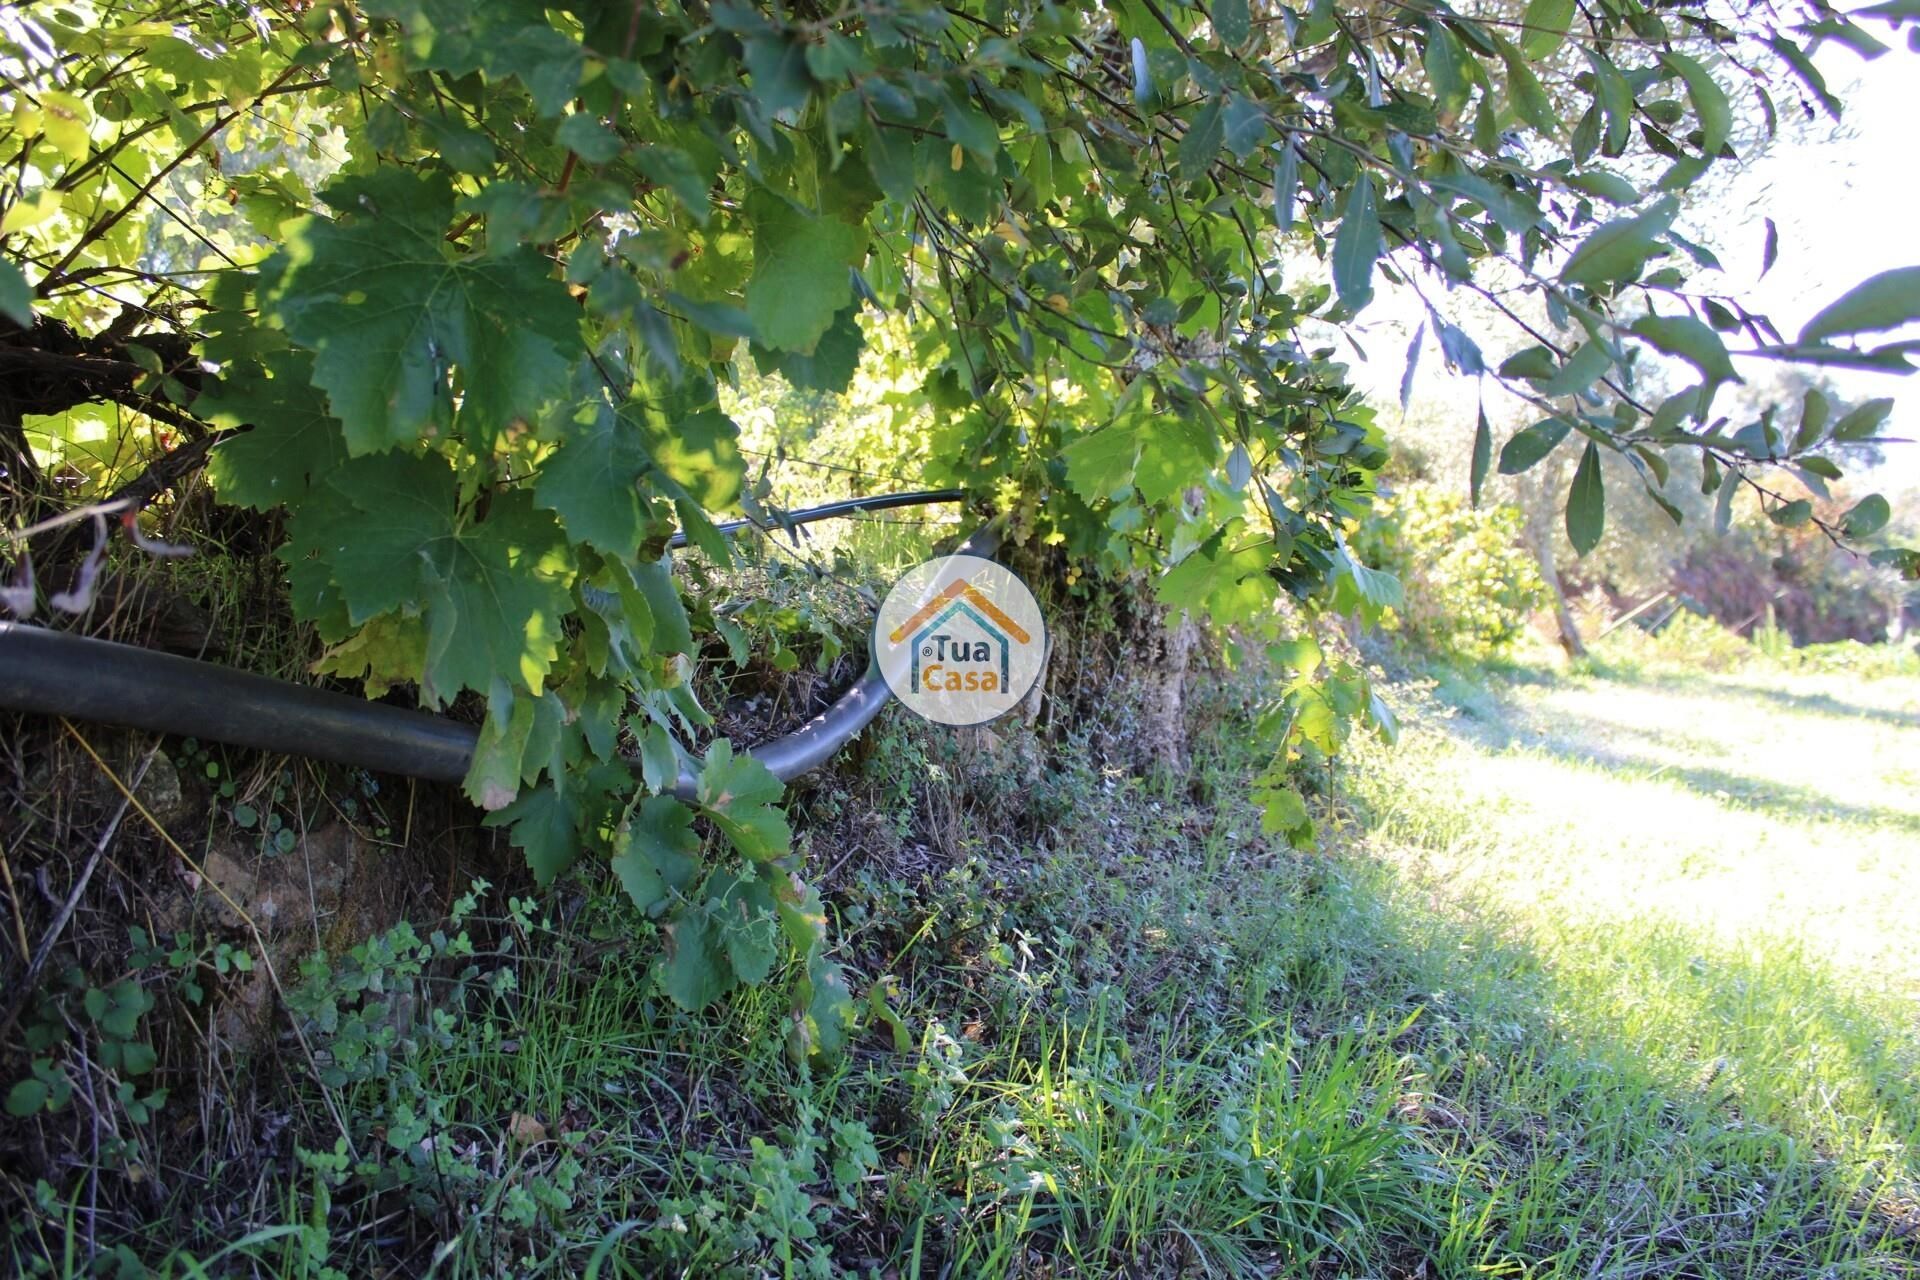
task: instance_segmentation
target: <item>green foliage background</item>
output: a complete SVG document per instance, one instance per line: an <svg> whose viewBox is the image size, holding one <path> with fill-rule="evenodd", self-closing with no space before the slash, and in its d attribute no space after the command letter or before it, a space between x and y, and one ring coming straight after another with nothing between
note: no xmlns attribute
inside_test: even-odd
<svg viewBox="0 0 1920 1280"><path fill-rule="evenodd" d="M1162 603L1228 629L1286 671L1261 792L1272 825L1299 828L1286 760L1381 718L1364 673L1295 636L1276 602L1376 617L1405 597L1347 545L1387 454L1379 424L1306 324L1343 326L1369 305L1381 276L1418 291L1470 289L1522 326L1529 345L1494 367L1477 337L1428 308L1443 358L1539 416L1502 443L1480 415L1472 483L1577 453L1564 522L1577 551L1599 543L1609 510L1602 456L1619 458L1661 506L1673 449L1697 455L1720 510L1749 488L1777 522L1872 546L1889 513L1875 496L1830 519L1770 486L1782 467L1809 487L1838 477L1840 447L1876 436L1889 406L1728 422L1713 407L1747 360L1908 369L1915 268L1887 272L1842 295L1796 336L1688 282L1713 256L1674 230L1677 196L1734 153L1737 93L1770 122L1785 109L1840 110L1806 53L1824 40L1880 51L1859 20L1902 32L1920 15L1904 0L1845 15L1819 2L1715 10L1642 0L1459 10L1443 3L1281 5L882 0L854 5L368 0L281 8L189 3L154 12L86 3L8 13L0 295L16 392L8 503L23 521L48 514L44 467L128 512L167 487L127 480L126 455L88 446L120 432L203 459L226 502L286 517L278 546L297 614L333 646L327 664L441 707L465 693L489 707L468 787L547 883L582 855L610 859L638 906L666 923L668 990L690 1008L768 974L774 948L799 950L796 1052L837 1047L850 1015L768 774L721 744L696 761L679 744L710 721L685 681L703 610L684 601L665 544L679 528L714 562L730 557L716 514L773 519L725 406L743 378L776 376L797 393L840 396L875 345L906 386L871 424L874 438L924 483L962 485L1007 541L1049 544L1087 572L1151 574ZM1644 353L1682 360L1700 381L1653 403L1635 382ZM683 765L700 776L693 804L662 794ZM1915 552L1877 547L1885 563L1920 572ZM1545 327L1520 320L1507 296L1544 310Z"/></svg>

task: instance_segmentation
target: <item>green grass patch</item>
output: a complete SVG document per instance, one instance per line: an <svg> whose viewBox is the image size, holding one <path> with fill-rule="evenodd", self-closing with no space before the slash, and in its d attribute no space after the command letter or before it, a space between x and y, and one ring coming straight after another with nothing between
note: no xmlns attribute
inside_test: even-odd
<svg viewBox="0 0 1920 1280"><path fill-rule="evenodd" d="M801 802L815 865L827 866L835 932L865 1017L853 1051L830 1065L796 1066L779 980L693 1017L657 990L652 932L594 875L536 903L481 891L438 928L400 929L310 971L292 996L327 1089L314 1088L289 1041L290 1113L276 1175L251 1202L173 1186L120 1246L164 1274L876 1276L1904 1276L1916 1271L1916 1071L1909 908L1884 891L1914 873L1910 794L1894 786L1919 733L1904 685L1470 677L1455 673L1416 707L1404 746L1341 766L1359 805L1324 813L1333 849L1304 857L1260 836L1233 708L1213 708L1189 778L1143 778L1102 770L1067 743L1032 787L968 775L945 737L891 718L862 768ZM49 1188L8 1233L15 1270L73 1273L86 1206ZM1755 735L1761 724L1790 724L1820 760ZM887 836L857 858L838 844L872 817Z"/></svg>

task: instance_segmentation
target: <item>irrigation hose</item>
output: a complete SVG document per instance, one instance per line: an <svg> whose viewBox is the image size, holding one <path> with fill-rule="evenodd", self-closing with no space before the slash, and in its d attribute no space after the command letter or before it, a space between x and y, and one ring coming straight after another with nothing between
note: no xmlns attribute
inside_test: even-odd
<svg viewBox="0 0 1920 1280"><path fill-rule="evenodd" d="M0 709L99 722L158 733L185 736L447 783L464 779L478 735L477 727L432 714L395 707L159 651L13 622L0 622ZM865 673L832 704L794 732L750 748L750 752L784 782L820 766L868 725L892 696L871 660ZM962 490L937 490L837 502L787 514L784 524L793 526L864 512L961 500ZM998 539L983 527L958 547L956 554L991 555ZM673 791L685 799L693 795L696 776L684 765ZM717 526L726 535L755 525L744 519ZM685 546L685 537L677 534L670 546Z"/></svg>

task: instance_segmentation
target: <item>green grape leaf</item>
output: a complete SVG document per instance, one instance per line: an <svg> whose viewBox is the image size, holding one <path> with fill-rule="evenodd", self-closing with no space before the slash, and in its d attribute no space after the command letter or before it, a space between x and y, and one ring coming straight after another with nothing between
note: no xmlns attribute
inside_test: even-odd
<svg viewBox="0 0 1920 1280"><path fill-rule="evenodd" d="M801 985L805 1004L805 1025L812 1052L831 1058L844 1052L853 1031L855 1012L850 990L841 968L823 956L815 956L809 963L807 980Z"/></svg>
<svg viewBox="0 0 1920 1280"><path fill-rule="evenodd" d="M1139 432L1140 454L1134 468L1134 482L1143 499L1149 503L1164 504L1191 486L1196 476L1205 475L1217 459L1217 446L1196 421L1171 414L1141 419Z"/></svg>
<svg viewBox="0 0 1920 1280"><path fill-rule="evenodd" d="M510 804L485 816L484 825L491 827L506 826L510 843L522 850L538 884L545 888L577 860L584 848L578 830L579 817L572 799L560 789L558 782L551 781L522 794Z"/></svg>
<svg viewBox="0 0 1920 1280"><path fill-rule="evenodd" d="M309 217L287 229L287 243L262 269L262 305L296 343L314 353L313 383L325 390L352 453L362 454L404 445L452 424L455 389L461 396L460 413L486 441L516 420L530 417L564 386L571 358L583 353L578 309L535 251L525 247L485 256L462 256L444 240L455 204L447 177L384 167L371 174L339 180L324 193L339 218Z"/></svg>
<svg viewBox="0 0 1920 1280"><path fill-rule="evenodd" d="M394 455L359 458L331 473L324 488L330 500L304 502L289 525L290 543L281 555L295 562L311 553L324 563L354 625L399 608L424 614L428 628L424 696L431 705L447 701L463 687L487 691L497 679L536 693L557 655L562 619L571 609L571 565L557 524L522 490L497 495L483 521L458 509L455 476L443 458Z"/></svg>
<svg viewBox="0 0 1920 1280"><path fill-rule="evenodd" d="M491 811L504 809L519 795L528 740L535 721L535 701L526 697L515 697L504 723L497 714L490 714L482 725L462 788L471 801L483 809Z"/></svg>
<svg viewBox="0 0 1920 1280"><path fill-rule="evenodd" d="M753 985L766 979L778 958L782 939L773 890L749 868L740 873L722 873L708 885L710 914L721 927L727 957L738 980Z"/></svg>
<svg viewBox="0 0 1920 1280"><path fill-rule="evenodd" d="M746 198L746 212L753 225L754 271L746 289L747 310L759 341L770 349L811 354L833 325L836 315L852 301L851 272L865 253L865 231L836 219L804 212L782 197L757 189Z"/></svg>
<svg viewBox="0 0 1920 1280"><path fill-rule="evenodd" d="M1089 503L1111 497L1130 484L1139 450L1138 438L1131 422L1116 421L1083 435L1065 448L1062 453L1073 490Z"/></svg>
<svg viewBox="0 0 1920 1280"><path fill-rule="evenodd" d="M787 853L792 835L777 803L784 788L780 782L761 762L746 753L735 754L730 743L721 738L710 747L699 776L696 796L704 811L742 855L761 862Z"/></svg>
<svg viewBox="0 0 1920 1280"><path fill-rule="evenodd" d="M1335 610L1342 613L1358 612L1370 623L1376 623L1385 609L1404 607L1403 585L1393 573L1364 566L1342 543L1336 547L1333 602Z"/></svg>
<svg viewBox="0 0 1920 1280"><path fill-rule="evenodd" d="M1305 848L1312 844L1314 825L1304 800L1295 788L1282 784L1258 787L1252 794L1253 801L1261 809L1261 830L1267 835L1282 834L1292 848Z"/></svg>
<svg viewBox="0 0 1920 1280"><path fill-rule="evenodd" d="M589 544L624 560L636 555L647 527L657 515L638 482L653 464L646 450L644 427L636 404L615 407L598 397L581 404L570 417L563 441L541 465L533 490L536 505L557 513L572 542Z"/></svg>
<svg viewBox="0 0 1920 1280"><path fill-rule="evenodd" d="M1270 563L1271 541L1249 538L1242 522L1236 518L1163 574L1156 585L1156 597L1170 609L1206 612L1216 620L1248 618L1269 607L1275 595L1273 580L1266 574Z"/></svg>
<svg viewBox="0 0 1920 1280"><path fill-rule="evenodd" d="M675 1004L690 1012L697 1012L711 1005L735 986L734 973L725 951L724 932L704 909L685 910L663 929L666 936L666 954L661 964L662 987Z"/></svg>
<svg viewBox="0 0 1920 1280"><path fill-rule="evenodd" d="M649 722L642 729L636 722L634 730L637 740L644 784L652 792L664 792L678 780L679 762L671 734L661 724Z"/></svg>
<svg viewBox="0 0 1920 1280"><path fill-rule="evenodd" d="M865 337L858 320L859 306L855 304L841 311L810 354L770 350L755 343L751 350L757 366L762 373L779 372L795 388L839 394L847 391L858 368Z"/></svg>
<svg viewBox="0 0 1920 1280"><path fill-rule="evenodd" d="M693 811L671 796L657 795L645 799L614 835L612 869L637 908L657 917L675 896L686 893L699 872L699 838L692 828Z"/></svg>
<svg viewBox="0 0 1920 1280"><path fill-rule="evenodd" d="M582 78L585 54L579 42L557 31L534 0L492 0L484 5L465 0L374 0L365 7L371 14L400 20L407 34L409 55L423 68L446 71L455 79L482 71L491 79L517 78L527 87L539 116L556 116L573 96Z"/></svg>
<svg viewBox="0 0 1920 1280"><path fill-rule="evenodd" d="M693 648L690 623L682 600L672 578L670 561L663 559L654 563L636 562L628 567L635 594L652 621L652 643L655 651L664 654L691 653Z"/></svg>
<svg viewBox="0 0 1920 1280"><path fill-rule="evenodd" d="M235 378L226 378L194 401L193 413L214 425L227 428L252 427L223 440L208 458L208 476L223 501L260 511L295 502L304 496L313 480L325 476L347 459L339 425L327 412L323 397L311 386L312 360L305 352L285 352L266 358L263 369L248 369Z"/></svg>

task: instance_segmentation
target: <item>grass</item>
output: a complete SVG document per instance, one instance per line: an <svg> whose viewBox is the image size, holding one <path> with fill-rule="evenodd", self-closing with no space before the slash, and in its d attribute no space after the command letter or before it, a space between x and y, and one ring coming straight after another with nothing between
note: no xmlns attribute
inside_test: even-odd
<svg viewBox="0 0 1920 1280"><path fill-rule="evenodd" d="M1327 852L1301 857L1262 837L1247 802L1240 710L1210 693L1190 778L1129 777L1064 741L1038 784L997 782L946 737L889 716L864 764L798 804L815 866L842 868L825 887L867 1021L853 1053L811 1071L789 1060L779 980L699 1017L677 1012L653 987L650 932L592 875L536 904L485 890L436 932L403 930L311 971L299 1004L329 1084L325 1097L296 1071L284 1143L264 1192L250 1170L227 1194L173 1179L125 1245L167 1273L712 1276L1909 1276L1920 1274L1920 1046L1911 883L1920 854L1912 760L1920 759L1920 681L1550 674L1520 670L1403 689L1410 729L1399 749L1366 752L1338 771L1354 800L1326 814ZM51 1186L7 1237L12 1269L70 1271L76 1206ZM336 1148L335 1109L353 1141Z"/></svg>

